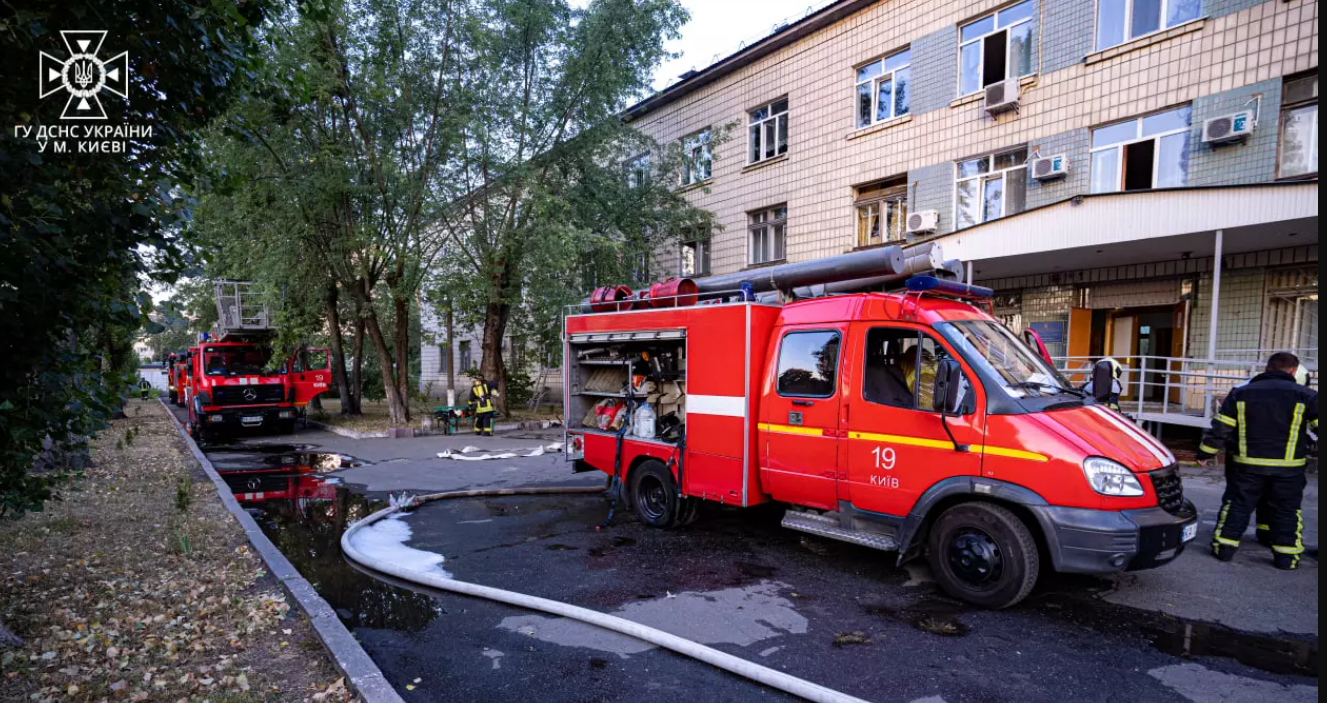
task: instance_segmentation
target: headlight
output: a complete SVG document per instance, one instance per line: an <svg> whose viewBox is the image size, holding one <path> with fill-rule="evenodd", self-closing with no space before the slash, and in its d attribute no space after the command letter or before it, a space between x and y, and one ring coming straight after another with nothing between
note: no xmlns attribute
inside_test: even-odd
<svg viewBox="0 0 1327 703"><path fill-rule="evenodd" d="M1145 495L1143 488L1132 471L1117 462L1101 457L1090 457L1083 461L1083 470L1090 485L1094 491L1102 495L1118 497L1136 497Z"/></svg>

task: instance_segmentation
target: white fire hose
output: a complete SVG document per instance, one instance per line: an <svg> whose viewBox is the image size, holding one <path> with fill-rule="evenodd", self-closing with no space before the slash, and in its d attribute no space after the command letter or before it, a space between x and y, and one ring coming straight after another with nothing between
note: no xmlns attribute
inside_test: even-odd
<svg viewBox="0 0 1327 703"><path fill-rule="evenodd" d="M431 588L473 596L573 619L628 636L685 655L746 678L817 703L868 703L863 700L743 659L681 637L619 617L557 601L448 578L440 574L405 568L363 553L354 546L353 537L361 529L402 510L395 505L376 512L350 526L342 536L341 545L344 554L352 561L376 571ZM599 487L533 487L486 490L476 490L445 492L416 497L414 504L454 498L563 494L599 494L605 490Z"/></svg>

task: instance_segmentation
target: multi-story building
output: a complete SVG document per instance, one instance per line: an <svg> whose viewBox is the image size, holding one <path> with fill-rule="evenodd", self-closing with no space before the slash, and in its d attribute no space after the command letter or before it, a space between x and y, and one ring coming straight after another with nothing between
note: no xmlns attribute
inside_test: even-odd
<svg viewBox="0 0 1327 703"><path fill-rule="evenodd" d="M679 145L692 162L674 177L694 203L713 212L720 227L658 257L669 272L724 273L891 244L939 243L946 257L962 260L970 278L997 291L995 312L1016 329L1032 327L1070 370L1102 355L1113 355L1134 369L1125 398L1147 403L1144 419L1200 425L1217 376L1245 377L1256 359L1273 349L1295 349L1317 367L1318 164L1318 4L1310 0L839 0L661 91L627 111L631 123L663 145Z"/></svg>

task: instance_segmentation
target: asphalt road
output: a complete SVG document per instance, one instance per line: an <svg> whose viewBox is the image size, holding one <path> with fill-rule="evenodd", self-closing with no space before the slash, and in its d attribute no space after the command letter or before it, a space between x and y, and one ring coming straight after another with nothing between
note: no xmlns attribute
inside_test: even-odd
<svg viewBox="0 0 1327 703"><path fill-rule="evenodd" d="M1175 656L1184 642L1159 634L1159 617L1093 596L1117 586L1109 579L1049 577L1023 605L997 613L968 607L938 593L923 566L896 568L891 555L781 529L778 508L739 510L709 505L698 524L681 531L648 530L623 511L605 531L593 529L606 517L606 503L599 497L557 496L459 500L425 505L401 520L410 530L401 558L443 555L442 568L457 578L574 603L640 621L868 700L881 702L1040 701L1317 701L1317 678L1265 671L1224 656ZM464 445L532 449L554 435L535 433L491 439L354 440L303 429L293 436L248 438L228 447L205 448L220 471L243 471L234 478L237 494L253 487L282 488L247 503L273 540L334 607L407 701L733 701L778 700L787 697L692 660L583 625L494 603L395 584L357 571L341 558L337 541L346 524L380 506L389 492L527 485L588 485L602 482L601 475L573 475L560 455L472 462L438 459L435 452ZM292 460L309 468L296 472L283 468ZM1248 643L1225 643L1236 655Z"/></svg>

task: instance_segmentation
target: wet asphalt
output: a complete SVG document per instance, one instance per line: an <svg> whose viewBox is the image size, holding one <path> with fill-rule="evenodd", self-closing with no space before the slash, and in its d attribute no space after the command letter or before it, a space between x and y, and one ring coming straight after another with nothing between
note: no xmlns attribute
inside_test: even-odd
<svg viewBox="0 0 1327 703"><path fill-rule="evenodd" d="M896 567L893 555L784 530L777 506L742 510L707 504L699 522L681 531L647 529L624 510L602 531L607 502L598 496L536 496L466 499L426 504L404 518L412 531L407 546L446 557L442 568L459 579L573 603L639 621L870 701L945 703L992 701L1317 701L1317 675L1260 651L1267 643L1224 640L1204 649L1201 630L1188 639L1189 652L1215 651L1232 656L1178 655L1186 644L1164 617L1107 603L1092 595L1110 588L1102 578L1048 576L1024 604L1002 612L983 611L951 600L936 589L925 566ZM472 462L436 459L441 447L483 443L471 439L355 440L302 429L295 436L255 437L204 450L241 495L263 487L264 498L245 502L269 536L333 607L407 701L749 701L793 699L696 661L584 625L491 602L423 589L366 573L342 559L338 539L348 524L382 506L388 493L518 485L584 485L602 482L602 475L573 475L560 455ZM487 448L537 447L553 436L539 433L488 440ZM1316 671L1316 636L1310 652Z"/></svg>

